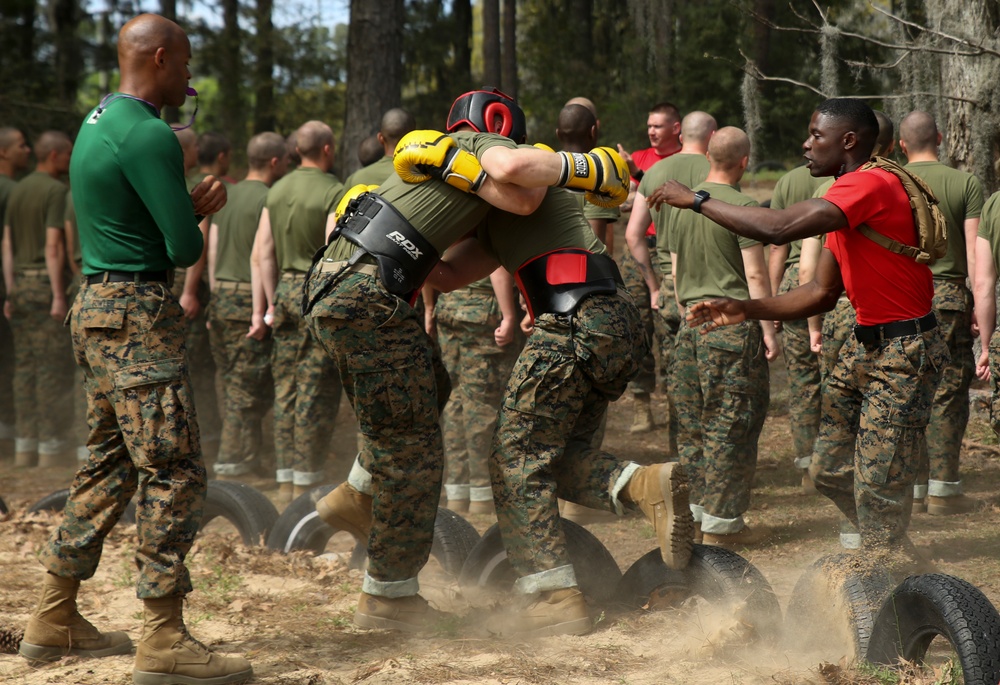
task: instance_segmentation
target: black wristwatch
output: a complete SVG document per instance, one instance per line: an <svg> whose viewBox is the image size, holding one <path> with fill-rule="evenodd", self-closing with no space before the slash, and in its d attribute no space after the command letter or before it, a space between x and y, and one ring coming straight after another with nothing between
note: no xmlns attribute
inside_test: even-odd
<svg viewBox="0 0 1000 685"><path fill-rule="evenodd" d="M705 190L700 190L694 193L694 200L692 210L697 213L701 213L701 207L703 203L711 197L709 192Z"/></svg>

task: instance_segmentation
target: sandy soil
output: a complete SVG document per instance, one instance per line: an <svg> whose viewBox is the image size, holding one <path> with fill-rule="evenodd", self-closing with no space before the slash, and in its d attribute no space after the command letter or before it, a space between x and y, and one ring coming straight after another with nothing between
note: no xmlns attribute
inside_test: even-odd
<svg viewBox="0 0 1000 685"><path fill-rule="evenodd" d="M789 683L870 682L865 675L839 670L848 664L849 646L836 638L839 623L833 615L816 615L816 623L829 627L822 645L792 648L784 639L773 643L749 642L734 612L697 602L661 611L628 610L618 606L594 607L595 629L587 636L546 638L529 642L492 635L489 628L509 599L466 592L432 560L421 575L423 592L436 606L457 614L426 638L357 630L350 620L360 586L360 572L307 553L285 555L240 545L234 528L220 520L202 534L189 558L196 590L190 597L185 615L194 634L220 651L244 653L254 662L256 683L310 685L341 683L535 684L550 683ZM772 585L783 610L801 573L821 555L838 552L836 510L821 497L800 495L797 475L791 467L781 368L774 368L773 409L761 440L761 457L750 520L774 527L774 542L746 555ZM977 412L971 423L964 456L966 487L979 506L974 514L945 518L916 515L912 528L912 540L942 571L969 580L1000 605L1000 554L997 450L983 415ZM0 626L23 626L33 606L41 570L34 556L56 523L55 515L26 515L26 508L40 497L69 483L71 467L49 471L18 470L7 461L0 462L1 495L13 511L0 525ZM134 527L121 526L111 535L97 576L83 586L81 610L99 626L139 635L140 605L134 595ZM130 684L131 658L115 657L99 660L68 659L34 670L16 655L0 655L0 683ZM666 433L662 429L637 437L628 433L632 405L626 398L611 408L607 444L615 453L646 463L656 461ZM639 518L589 527L604 542L623 571L655 545L652 528ZM486 516L468 517L481 532L492 523ZM663 397L655 396L657 408L664 410Z"/></svg>

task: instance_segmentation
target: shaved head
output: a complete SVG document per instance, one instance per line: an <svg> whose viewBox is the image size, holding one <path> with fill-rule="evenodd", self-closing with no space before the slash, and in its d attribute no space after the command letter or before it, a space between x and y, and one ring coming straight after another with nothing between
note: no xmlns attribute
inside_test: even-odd
<svg viewBox="0 0 1000 685"><path fill-rule="evenodd" d="M416 128L416 123L413 115L401 108L393 108L384 113L381 119L379 133L382 137L384 143L394 149L396 145L402 137Z"/></svg>
<svg viewBox="0 0 1000 685"><path fill-rule="evenodd" d="M125 24L119 32L118 41L118 53L121 76L120 91L144 99L159 109L166 105L179 106L183 104L190 75L187 66L191 56L190 44L184 31L174 22L155 14L141 14Z"/></svg>
<svg viewBox="0 0 1000 685"><path fill-rule="evenodd" d="M693 111L684 117L681 123L681 133L685 143L693 143L697 144L704 149L707 149L709 141L718 128L717 123L714 117L706 112L698 111Z"/></svg>
<svg viewBox="0 0 1000 685"><path fill-rule="evenodd" d="M362 166L367 166L376 162L386 155L385 148L378 135L370 135L365 138L359 143L357 153L358 158Z"/></svg>
<svg viewBox="0 0 1000 685"><path fill-rule="evenodd" d="M184 168L185 174L195 167L198 161L198 137L191 128L185 128L174 132L182 148Z"/></svg>
<svg viewBox="0 0 1000 685"><path fill-rule="evenodd" d="M573 104L565 107L560 111L557 122L557 136L564 147L591 148L596 142L596 129L597 121L593 113L583 105Z"/></svg>
<svg viewBox="0 0 1000 685"><path fill-rule="evenodd" d="M297 129L295 134L296 148L303 159L315 161L320 157L325 146L331 146L331 155L334 142L334 138L332 130L328 125L320 121L313 120L305 123Z"/></svg>
<svg viewBox="0 0 1000 685"><path fill-rule="evenodd" d="M935 152L939 144L939 132L932 114L922 111L912 111L902 121L900 127L900 138L906 146L908 152L913 153Z"/></svg>
<svg viewBox="0 0 1000 685"><path fill-rule="evenodd" d="M277 133L271 132L265 132L255 135L249 142L247 148L247 157L249 166L254 169L262 169L267 167L273 158L282 159L287 155L285 139Z"/></svg>
<svg viewBox="0 0 1000 685"><path fill-rule="evenodd" d="M34 148L37 160L46 160L53 152L62 153L72 148L72 143L68 135L60 131L46 131L39 136L35 143Z"/></svg>
<svg viewBox="0 0 1000 685"><path fill-rule="evenodd" d="M594 103L589 99L585 97L574 97L566 102L565 106L574 105L582 106L589 110L593 115L596 120L597 116L597 112Z"/></svg>
<svg viewBox="0 0 1000 685"><path fill-rule="evenodd" d="M873 110L879 125L879 132L876 141L875 147L872 153L873 156L886 156L891 153L894 146L894 125L890 118L883 112L878 110Z"/></svg>
<svg viewBox="0 0 1000 685"><path fill-rule="evenodd" d="M159 48L175 48L189 43L185 33L175 22L155 14L141 14L125 24L119 32L117 45L118 49L119 63L123 67L136 61L151 59Z"/></svg>
<svg viewBox="0 0 1000 685"><path fill-rule="evenodd" d="M708 146L708 156L713 169L730 170L737 169L745 158L750 155L750 142L746 133L741 129L734 127L725 127L718 130L711 139Z"/></svg>

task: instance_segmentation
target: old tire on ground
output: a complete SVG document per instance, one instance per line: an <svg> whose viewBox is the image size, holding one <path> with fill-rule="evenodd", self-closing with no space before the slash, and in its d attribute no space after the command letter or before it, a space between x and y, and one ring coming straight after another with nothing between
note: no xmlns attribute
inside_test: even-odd
<svg viewBox="0 0 1000 685"><path fill-rule="evenodd" d="M684 570L669 569L664 563L658 547L638 559L626 570L617 586L616 593L616 600L630 609L647 608L651 610L677 606L690 596L688 577Z"/></svg>
<svg viewBox="0 0 1000 685"><path fill-rule="evenodd" d="M719 547L695 544L693 548L690 562L684 571L693 596L701 597L713 604L727 603L744 606L742 613L743 620L751 626L758 637L772 639L780 632L782 619L779 603L769 583L756 567L738 553Z"/></svg>
<svg viewBox="0 0 1000 685"><path fill-rule="evenodd" d="M278 516L276 508L264 494L247 484L235 481L212 480L208 482L208 486L200 529L204 529L210 522L219 517L226 519L235 527L244 545L253 546L264 544Z"/></svg>
<svg viewBox="0 0 1000 685"><path fill-rule="evenodd" d="M325 485L315 488L295 499L276 520L267 541L267 547L287 553L296 550L309 550L316 554L322 554L332 536L339 532L320 519L315 510L315 504L333 489L334 485ZM439 508L435 522L434 537L431 553L439 562L446 572L455 575L460 571L468 553L478 541L479 537L474 527L459 515L447 509ZM357 541L349 563L350 568L361 568L365 562L367 541Z"/></svg>
<svg viewBox="0 0 1000 685"><path fill-rule="evenodd" d="M898 658L922 662L933 639L939 635L947 639L960 661L965 684L970 685L996 685L1000 680L1000 614L982 592L964 580L943 574L928 574L909 577L895 589L877 614L867 654L868 661L880 664L894 664Z"/></svg>
<svg viewBox="0 0 1000 685"><path fill-rule="evenodd" d="M5 515L10 512L9 511L7 506L2 498L0 498L0 515Z"/></svg>
<svg viewBox="0 0 1000 685"><path fill-rule="evenodd" d="M614 599L618 583L622 575L617 563L600 540L583 527L561 518L569 556L574 568L580 589L588 598L597 602L606 602ZM470 553L459 576L459 583L464 587L506 591L512 588L517 576L507 557L498 526L494 524L485 534Z"/></svg>
<svg viewBox="0 0 1000 685"><path fill-rule="evenodd" d="M832 645L831 624L835 617L842 619L840 628L851 652L846 655L849 659L861 660L867 652L876 614L895 586L892 576L884 566L865 563L865 559L859 555L835 554L822 557L812 564L799 579L794 587L785 616L786 640L793 648L804 649L818 645ZM827 621L817 621L817 616L827 616Z"/></svg>
<svg viewBox="0 0 1000 685"><path fill-rule="evenodd" d="M439 506L435 522L433 543L431 553L447 573L453 576L458 576L471 552L480 541L480 537L474 526L457 513Z"/></svg>
<svg viewBox="0 0 1000 685"><path fill-rule="evenodd" d="M46 511L57 513L62 513L69 495L69 488L63 488L41 498L29 507L28 513L35 513ZM126 507L119 521L129 526L136 523L136 505L134 497Z"/></svg>

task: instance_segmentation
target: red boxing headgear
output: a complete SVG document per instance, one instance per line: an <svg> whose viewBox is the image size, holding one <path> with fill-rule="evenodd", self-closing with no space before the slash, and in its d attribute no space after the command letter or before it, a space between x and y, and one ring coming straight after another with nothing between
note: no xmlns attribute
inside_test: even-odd
<svg viewBox="0 0 1000 685"><path fill-rule="evenodd" d="M471 91L462 95L456 99L452 106L447 119L447 132L452 132L461 125L468 125L478 132L499 134L509 138L518 143L523 143L526 139L526 119L523 111L511 97L494 88L484 90Z"/></svg>

